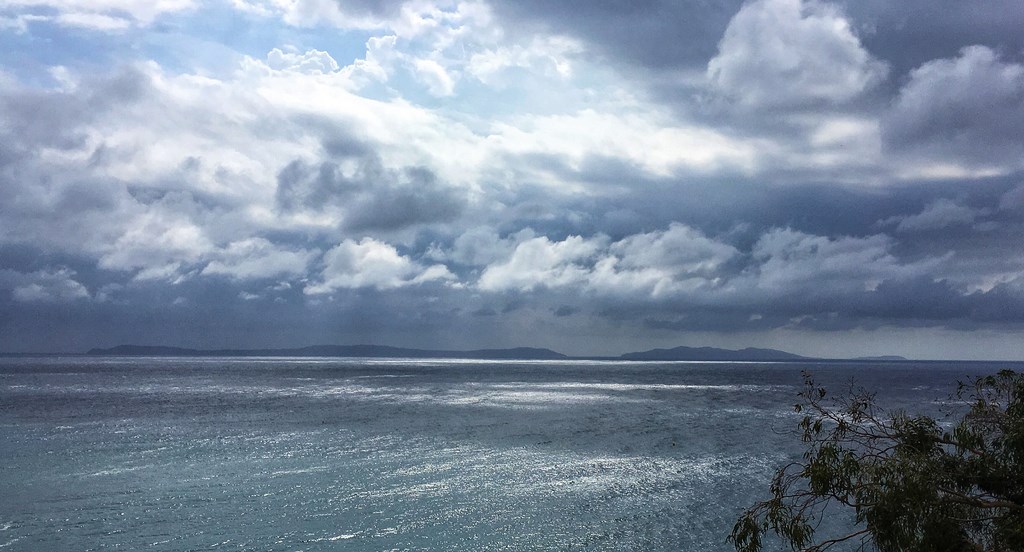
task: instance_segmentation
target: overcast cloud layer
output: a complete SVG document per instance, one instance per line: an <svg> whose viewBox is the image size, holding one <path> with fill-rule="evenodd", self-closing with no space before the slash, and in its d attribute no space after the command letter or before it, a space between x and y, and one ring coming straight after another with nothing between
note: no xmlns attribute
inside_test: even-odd
<svg viewBox="0 0 1024 552"><path fill-rule="evenodd" d="M127 342L209 347L282 347L324 343L370 343L433 348L544 346L570 354L611 354L673 345L766 346L822 357L897 354L920 358L1024 358L1024 22L1024 4L1017 0L978 3L786 0L734 2L468 2L380 0L103 0L0 0L0 351L75 351Z"/></svg>

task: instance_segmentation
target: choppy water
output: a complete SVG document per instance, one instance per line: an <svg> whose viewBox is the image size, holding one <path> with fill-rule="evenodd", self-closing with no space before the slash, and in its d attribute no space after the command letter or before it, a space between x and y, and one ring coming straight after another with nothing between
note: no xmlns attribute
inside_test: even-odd
<svg viewBox="0 0 1024 552"><path fill-rule="evenodd" d="M0 550L414 550L729 550L724 540L741 509L764 495L772 471L800 449L791 431L799 419L791 411L804 369L834 388L847 386L851 380L880 391L883 402L933 412L958 378L995 371L1006 364L823 364L427 361L350 359L0 358Z"/></svg>

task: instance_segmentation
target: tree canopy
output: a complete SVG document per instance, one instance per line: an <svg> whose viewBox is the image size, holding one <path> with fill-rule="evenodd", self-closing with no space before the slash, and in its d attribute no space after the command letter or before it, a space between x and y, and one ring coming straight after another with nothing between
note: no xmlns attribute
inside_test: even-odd
<svg viewBox="0 0 1024 552"><path fill-rule="evenodd" d="M843 542L842 548L876 549L884 552L939 551L1024 551L1024 375L1007 370L960 385L952 395L961 412L945 423L930 416L912 416L901 410L886 410L877 403L875 394L862 390L833 398L805 372L805 384L795 411L803 414L798 431L807 448L801 459L781 468L770 482L770 498L748 508L735 524L729 539L738 552L760 551L766 538L774 534L795 550L823 551ZM844 510L851 514L853 528L824 536L822 519Z"/></svg>

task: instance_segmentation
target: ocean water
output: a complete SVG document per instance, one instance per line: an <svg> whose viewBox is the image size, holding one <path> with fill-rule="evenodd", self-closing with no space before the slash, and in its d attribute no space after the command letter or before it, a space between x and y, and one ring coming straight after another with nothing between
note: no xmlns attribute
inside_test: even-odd
<svg viewBox="0 0 1024 552"><path fill-rule="evenodd" d="M514 362L301 358L39 358L0 358L0 550L396 550L731 550L725 539L742 509L765 495L772 472L802 450L793 432L800 417L792 411L805 369L834 390L855 384L878 391L881 402L912 411L937 413L957 381L1010 366L1004 363L746 363Z"/></svg>

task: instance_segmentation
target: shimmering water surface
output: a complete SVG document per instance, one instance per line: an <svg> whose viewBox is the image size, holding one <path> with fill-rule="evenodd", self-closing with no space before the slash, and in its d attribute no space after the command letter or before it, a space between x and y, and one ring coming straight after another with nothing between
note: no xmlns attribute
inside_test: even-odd
<svg viewBox="0 0 1024 552"><path fill-rule="evenodd" d="M792 411L805 369L836 390L855 382L878 391L884 403L934 413L958 379L996 371L1007 364L907 363L862 364L546 362L242 358L65 358L0 358L0 550L460 550L729 550L724 538L743 507L764 495L772 471L801 450L791 431L799 420Z"/></svg>

